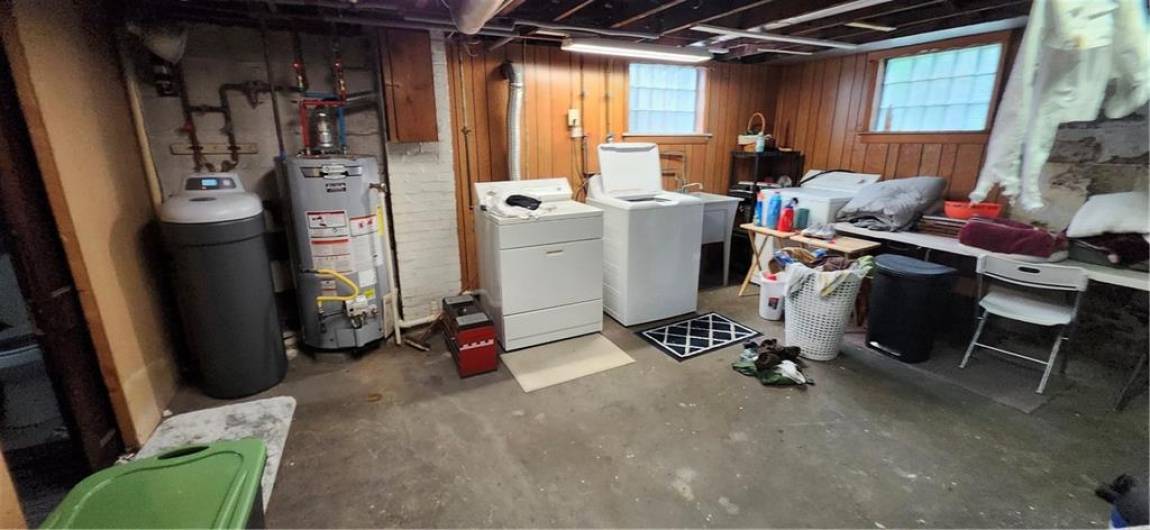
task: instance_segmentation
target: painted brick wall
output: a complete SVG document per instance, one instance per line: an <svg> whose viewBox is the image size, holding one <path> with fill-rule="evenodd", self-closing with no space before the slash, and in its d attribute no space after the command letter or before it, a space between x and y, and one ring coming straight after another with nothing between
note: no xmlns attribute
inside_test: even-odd
<svg viewBox="0 0 1150 530"><path fill-rule="evenodd" d="M391 181L393 214L396 220L395 233L404 316L409 320L430 314L431 306L447 295L457 294L461 285L455 195L447 65L444 40L442 32L432 32L431 44L439 141L427 143L388 143L388 167Z"/></svg>

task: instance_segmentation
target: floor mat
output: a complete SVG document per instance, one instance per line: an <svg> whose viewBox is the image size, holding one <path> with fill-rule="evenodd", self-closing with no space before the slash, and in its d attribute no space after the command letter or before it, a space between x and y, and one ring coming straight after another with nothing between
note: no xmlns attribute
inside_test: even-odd
<svg viewBox="0 0 1150 530"><path fill-rule="evenodd" d="M638 332L637 334L676 360L681 361L733 345L738 344L745 340L760 335L757 331L742 325L720 314L714 312L692 317Z"/></svg>
<svg viewBox="0 0 1150 530"><path fill-rule="evenodd" d="M248 438L260 438L266 443L268 456L261 482L265 510L268 505L297 401L291 397L275 397L190 412L173 416L161 423L152 436L139 452L135 458L146 458L182 446Z"/></svg>
<svg viewBox="0 0 1150 530"><path fill-rule="evenodd" d="M622 366L633 363L634 359L600 333L551 343L504 354L500 357L525 392L530 392Z"/></svg>

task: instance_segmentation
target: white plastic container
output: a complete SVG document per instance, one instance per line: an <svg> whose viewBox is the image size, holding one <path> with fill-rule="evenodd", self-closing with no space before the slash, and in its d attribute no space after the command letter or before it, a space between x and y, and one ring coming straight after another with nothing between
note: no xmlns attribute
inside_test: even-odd
<svg viewBox="0 0 1150 530"><path fill-rule="evenodd" d="M785 277L781 274L775 274L764 272L760 278L760 289L759 312L761 318L774 321L781 320L783 316L785 299Z"/></svg>

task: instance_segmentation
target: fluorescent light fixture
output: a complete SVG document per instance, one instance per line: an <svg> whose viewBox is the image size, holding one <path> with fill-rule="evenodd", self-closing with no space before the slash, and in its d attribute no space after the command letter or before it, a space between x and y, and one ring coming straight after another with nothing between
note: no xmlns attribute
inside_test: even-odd
<svg viewBox="0 0 1150 530"><path fill-rule="evenodd" d="M705 25L697 25L690 28L696 31L728 36L798 44L845 49L855 49L857 45L850 43L792 36L727 28Z"/></svg>
<svg viewBox="0 0 1150 530"><path fill-rule="evenodd" d="M861 29L865 29L884 32L891 32L896 30L898 28L891 26L887 26L858 21L854 21L843 24L846 26Z"/></svg>
<svg viewBox="0 0 1150 530"><path fill-rule="evenodd" d="M561 47L564 51L613 56L671 62L690 63L701 63L709 60L713 57L709 51L694 48L690 49L661 45L631 42L597 38L564 39Z"/></svg>

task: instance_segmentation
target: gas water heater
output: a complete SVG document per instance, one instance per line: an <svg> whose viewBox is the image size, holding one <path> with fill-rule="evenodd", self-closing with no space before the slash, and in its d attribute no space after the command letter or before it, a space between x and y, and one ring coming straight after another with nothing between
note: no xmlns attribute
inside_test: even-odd
<svg viewBox="0 0 1150 530"><path fill-rule="evenodd" d="M285 172L290 191L291 217L294 234L294 266L304 344L316 349L342 349L359 348L384 337L384 297L390 290L387 270L383 212L380 199L380 175L376 160L371 157L351 155L298 155L285 159Z"/></svg>

